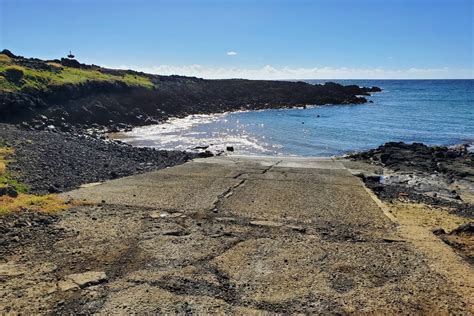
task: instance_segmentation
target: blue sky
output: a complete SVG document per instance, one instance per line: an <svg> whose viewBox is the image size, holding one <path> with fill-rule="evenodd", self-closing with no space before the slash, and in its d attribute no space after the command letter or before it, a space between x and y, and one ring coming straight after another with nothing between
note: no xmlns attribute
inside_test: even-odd
<svg viewBox="0 0 474 316"><path fill-rule="evenodd" d="M51 59L61 57L71 49L80 61L112 67L129 68L164 74L174 73L212 78L238 77L279 79L314 78L473 78L473 0L216 0L164 0L160 1L128 0L0 0L0 46L20 55Z"/></svg>

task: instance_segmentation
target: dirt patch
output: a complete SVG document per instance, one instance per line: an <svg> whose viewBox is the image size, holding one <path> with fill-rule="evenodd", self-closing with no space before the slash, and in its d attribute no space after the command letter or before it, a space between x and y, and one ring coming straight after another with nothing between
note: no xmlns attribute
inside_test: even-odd
<svg viewBox="0 0 474 316"><path fill-rule="evenodd" d="M470 222L470 219L453 213L449 208L444 208L436 207L420 203L412 203L396 202L389 205L389 209L390 211L400 223L410 225L415 225L429 229L433 231L441 229L447 232L450 232L459 226Z"/></svg>
<svg viewBox="0 0 474 316"><path fill-rule="evenodd" d="M443 241L455 249L458 253L464 257L474 266L474 222L469 222L471 223L464 224L460 226L448 233L441 231L437 233Z"/></svg>
<svg viewBox="0 0 474 316"><path fill-rule="evenodd" d="M400 224L408 226L415 226L431 232L443 240L446 244L450 246L460 255L467 260L470 264L474 264L474 224L472 219L461 216L452 211L452 209L436 207L420 203L398 202L388 204L388 210Z"/></svg>
<svg viewBox="0 0 474 316"><path fill-rule="evenodd" d="M473 239L470 230L472 226L470 219L452 212L449 208L440 208L420 203L398 202L394 202L385 204L388 212L392 215L395 221L399 223L398 230L398 234L409 242L429 260L431 267L438 273L444 275L450 287L462 296L468 304L474 304L473 294L474 275L472 271L472 260L469 256L470 253L472 257Z"/></svg>

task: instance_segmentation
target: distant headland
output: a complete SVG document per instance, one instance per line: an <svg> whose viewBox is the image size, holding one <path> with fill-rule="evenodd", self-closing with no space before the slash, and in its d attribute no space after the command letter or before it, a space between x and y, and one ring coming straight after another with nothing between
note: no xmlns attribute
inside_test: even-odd
<svg viewBox="0 0 474 316"><path fill-rule="evenodd" d="M0 52L0 116L2 122L15 123L23 122L38 129L50 125L66 130L72 127L104 127L114 131L128 127L159 123L171 117L182 117L192 114L207 114L243 110L257 110L271 108L299 107L309 105L348 104L359 104L368 102L365 96L372 92L382 91L377 87L361 87L354 85L345 86L330 82L323 85L315 85L302 82L233 79L223 80L206 80L193 77L153 75L135 71L109 69L94 65L86 65L72 58L72 52L66 58L47 60L18 56L6 49Z"/></svg>

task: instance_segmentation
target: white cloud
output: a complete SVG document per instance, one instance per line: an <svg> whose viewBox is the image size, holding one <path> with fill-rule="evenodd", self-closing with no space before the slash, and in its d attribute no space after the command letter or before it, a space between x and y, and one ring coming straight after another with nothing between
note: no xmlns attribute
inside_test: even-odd
<svg viewBox="0 0 474 316"><path fill-rule="evenodd" d="M275 67L268 65L262 67L252 68L222 67L212 67L195 64L178 66L170 65L164 65L145 67L127 65L117 66L109 66L110 68L127 69L132 69L149 73L165 75L170 75L174 74L212 79L239 78L254 79L437 79L474 78L474 69L455 69L447 67L439 68L417 68L391 69L379 67L373 68L326 67L299 68L289 67Z"/></svg>
<svg viewBox="0 0 474 316"><path fill-rule="evenodd" d="M236 56L237 54L237 52L233 51L228 51L226 54L229 56Z"/></svg>

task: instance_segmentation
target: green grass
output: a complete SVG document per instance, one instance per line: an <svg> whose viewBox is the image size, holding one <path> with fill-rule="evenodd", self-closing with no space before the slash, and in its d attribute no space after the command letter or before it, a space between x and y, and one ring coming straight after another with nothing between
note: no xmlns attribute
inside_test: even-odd
<svg viewBox="0 0 474 316"><path fill-rule="evenodd" d="M10 186L14 187L17 192L21 193L25 193L29 190L27 186L21 183L20 183L16 180L12 179L12 175L8 172L0 176L0 187Z"/></svg>
<svg viewBox="0 0 474 316"><path fill-rule="evenodd" d="M0 187L4 187L9 186L14 187L17 192L21 193L25 193L28 191L28 187L14 179L13 175L8 171L6 166L10 161L6 158L12 154L13 154L13 149L6 147L0 147Z"/></svg>
<svg viewBox="0 0 474 316"><path fill-rule="evenodd" d="M122 76L103 73L97 70L89 69L82 69L66 67L51 63L50 65L59 68L59 72L55 72L44 70L39 70L16 65L13 60L4 55L0 54L0 90L13 91L23 91L27 92L32 90L47 91L50 86L54 86L68 84L77 84L89 81L111 81L122 82L130 86L140 86L149 88L153 88L153 84L148 77L138 75L126 74ZM18 82L7 81L5 73L10 69L16 69L23 72L23 78Z"/></svg>

